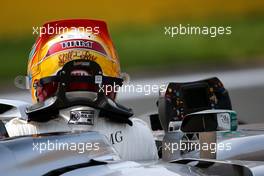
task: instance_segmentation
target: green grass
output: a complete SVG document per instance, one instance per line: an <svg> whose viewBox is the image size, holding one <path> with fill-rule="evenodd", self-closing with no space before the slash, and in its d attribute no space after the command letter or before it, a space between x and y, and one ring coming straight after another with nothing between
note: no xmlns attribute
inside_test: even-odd
<svg viewBox="0 0 264 176"><path fill-rule="evenodd" d="M229 23L223 23L219 22L215 25L232 25L232 35L216 37L217 38L212 38L205 36L197 36L193 35L187 36L179 36L172 38L164 35L164 25L154 26L151 28L140 28L142 30L130 28L123 30L114 33L113 38L115 40L117 49L121 60L122 66L126 68L132 68L139 67L137 68L153 67L163 65L174 65L201 64L205 63L210 64L240 62L246 61L263 56L264 56L263 44L264 40L264 24L262 19L250 19L243 21L232 21ZM214 26L215 23L200 23L199 25L203 25L205 24ZM173 24L177 25L177 23L173 23Z"/></svg>
<svg viewBox="0 0 264 176"><path fill-rule="evenodd" d="M250 18L242 20L237 20L213 23L211 22L195 23L189 22L189 24L195 25L232 25L232 35L213 38L202 36L180 36L172 38L164 35L164 26L169 25L177 25L181 22L158 24L160 25L144 26L129 26L129 25L117 28L111 28L112 38L114 42L121 61L121 63L123 70L146 69L144 68L153 69L160 66L186 65L191 64L209 64L245 62L264 56L263 44L264 40L264 24L262 18ZM3 37L0 40L0 56L1 60L0 69L0 80L7 80L13 78L17 75L26 73L27 58L31 47L34 41L33 36L27 36L10 39Z"/></svg>

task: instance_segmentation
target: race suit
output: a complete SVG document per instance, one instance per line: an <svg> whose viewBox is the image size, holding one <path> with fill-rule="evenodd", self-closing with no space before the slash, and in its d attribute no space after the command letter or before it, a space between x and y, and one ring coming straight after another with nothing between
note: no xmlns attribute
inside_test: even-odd
<svg viewBox="0 0 264 176"><path fill-rule="evenodd" d="M151 130L145 122L139 119L135 118L131 118L132 123L133 121L133 126L123 123L116 123L109 120L105 118L98 117L94 119L94 125L69 125L67 121L63 118L58 118L54 119L47 122L28 122L24 120L17 118L13 119L6 124L6 129L10 137L37 134L47 133L54 132L64 132L78 130L93 131L97 131L106 136L113 145L119 154L122 159L126 160L135 161L154 160L158 159L157 149L155 143Z"/></svg>

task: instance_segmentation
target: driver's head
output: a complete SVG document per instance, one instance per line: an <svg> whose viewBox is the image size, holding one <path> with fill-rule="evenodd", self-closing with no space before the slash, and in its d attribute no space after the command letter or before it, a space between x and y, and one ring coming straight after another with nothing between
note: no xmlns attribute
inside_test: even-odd
<svg viewBox="0 0 264 176"><path fill-rule="evenodd" d="M112 42L108 33L106 24L102 21L92 20L81 20L64 20L47 23L42 27L42 35L39 36L31 51L28 64L28 74L32 97L33 102L42 102L57 93L58 87L58 83L53 79L44 79L57 75L64 68L66 64L74 60L87 61L93 61L97 67L96 68L92 66L83 70L82 67L70 67L70 75L75 76L93 76L98 74L98 70L104 76L116 78L120 78L120 64ZM67 91L86 91L97 92L98 90L94 83L82 81L84 82L71 82L67 88ZM115 92L111 92L106 95L112 99L115 99Z"/></svg>

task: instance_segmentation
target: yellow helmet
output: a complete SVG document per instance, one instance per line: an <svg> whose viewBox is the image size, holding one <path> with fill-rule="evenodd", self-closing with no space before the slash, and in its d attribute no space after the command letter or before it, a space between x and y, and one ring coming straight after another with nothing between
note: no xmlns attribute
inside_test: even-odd
<svg viewBox="0 0 264 176"><path fill-rule="evenodd" d="M54 94L57 88L57 84L52 81L47 84L41 83L41 80L57 75L60 70L69 62L79 60L93 62L97 64L100 68L103 76L111 78L120 78L121 76L119 60L107 29L106 22L96 20L76 19L78 20L65 20L50 22L43 25L39 32L40 32L39 36L36 42L33 46L29 57L28 66L29 85L31 92L33 102L42 102ZM90 75L85 71L76 69L71 72L77 75ZM77 88L83 88L88 85L78 84ZM76 84L72 86L76 87ZM112 95L112 97L116 95Z"/></svg>

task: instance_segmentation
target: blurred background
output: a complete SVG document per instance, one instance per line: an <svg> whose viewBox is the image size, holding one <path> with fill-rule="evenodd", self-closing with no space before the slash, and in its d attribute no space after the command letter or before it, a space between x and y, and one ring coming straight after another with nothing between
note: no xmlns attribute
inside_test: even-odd
<svg viewBox="0 0 264 176"><path fill-rule="evenodd" d="M155 77L165 77L169 75L179 75L194 74L206 72L223 72L234 70L261 69L264 65L264 52L263 48L264 38L264 0L232 0L228 1L218 0L191 0L187 1L175 0L154 1L150 0L136 0L129 2L120 0L110 1L105 0L95 1L82 0L76 1L38 1L29 0L25 1L1 1L0 54L1 61L0 68L0 94L10 90L17 91L12 85L14 79L17 75L26 74L27 57L36 37L32 34L34 26L39 26L48 21L69 18L80 18L101 19L106 21L120 58L122 69L132 75L132 79L149 79ZM231 94L235 106L246 121L254 116L253 122L261 121L263 101L260 95L264 97L262 85L232 89ZM198 35L179 36L172 38L164 35L164 26L178 26L178 24L196 26L232 26L232 34L212 38L208 36ZM135 106L136 112L140 114L145 112L147 107L148 111L155 110L154 99L145 98L144 106L138 107L138 101L124 101L127 105ZM254 108L254 114L248 113L248 109ZM264 79L264 75L255 75L260 76Z"/></svg>

